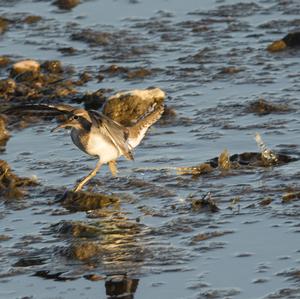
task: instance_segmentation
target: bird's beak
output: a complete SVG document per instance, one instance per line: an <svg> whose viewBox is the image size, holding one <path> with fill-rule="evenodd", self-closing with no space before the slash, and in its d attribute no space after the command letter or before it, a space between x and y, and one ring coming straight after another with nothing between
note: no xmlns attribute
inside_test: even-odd
<svg viewBox="0 0 300 299"><path fill-rule="evenodd" d="M68 120L67 121L63 123L52 129L51 128L51 132L55 132L63 128L69 127L71 126Z"/></svg>

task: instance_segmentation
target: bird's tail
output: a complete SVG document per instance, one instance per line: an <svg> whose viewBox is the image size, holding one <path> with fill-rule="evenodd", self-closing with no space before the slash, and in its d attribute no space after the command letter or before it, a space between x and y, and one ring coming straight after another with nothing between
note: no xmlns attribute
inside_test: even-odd
<svg viewBox="0 0 300 299"><path fill-rule="evenodd" d="M146 113L141 116L135 124L130 127L127 127L129 135L128 136L128 142L131 147L131 148L135 148L141 141L145 135L149 127L157 121L159 120L164 111L164 105L155 103L151 107Z"/></svg>

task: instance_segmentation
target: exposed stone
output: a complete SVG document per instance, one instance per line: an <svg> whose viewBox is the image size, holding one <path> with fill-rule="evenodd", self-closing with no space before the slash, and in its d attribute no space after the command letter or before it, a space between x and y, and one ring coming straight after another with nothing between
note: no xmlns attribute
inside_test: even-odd
<svg viewBox="0 0 300 299"><path fill-rule="evenodd" d="M20 187L37 185L37 184L36 180L28 178L21 178L14 174L11 170L7 162L3 160L0 160L0 197L9 198L19 198L23 196L24 196L24 194Z"/></svg>
<svg viewBox="0 0 300 299"><path fill-rule="evenodd" d="M79 4L80 2L80 0L57 0L52 3L58 7L58 8L66 10L69 10L73 8Z"/></svg>
<svg viewBox="0 0 300 299"><path fill-rule="evenodd" d="M118 122L124 125L130 125L136 121L141 116L146 113L150 106L151 106L155 103L160 104L164 101L165 93L161 89L157 88L151 88L143 90L135 90L120 92L116 94L109 98L105 105L103 109L103 113Z"/></svg>
<svg viewBox="0 0 300 299"><path fill-rule="evenodd" d="M101 193L83 192L85 191L77 192L68 191L64 196L62 199L62 205L68 209L72 211L85 211L103 208L113 204L118 204L119 202L119 198L115 196Z"/></svg>

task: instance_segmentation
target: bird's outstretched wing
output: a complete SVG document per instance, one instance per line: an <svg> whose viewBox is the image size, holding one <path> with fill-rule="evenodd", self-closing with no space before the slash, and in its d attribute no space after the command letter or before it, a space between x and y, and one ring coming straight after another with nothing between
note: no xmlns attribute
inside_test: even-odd
<svg viewBox="0 0 300 299"><path fill-rule="evenodd" d="M129 132L127 128L118 123L106 116L94 110L89 110L89 114L93 122L93 127L100 131L102 134L108 138L128 160L134 160L133 154L129 145L127 141Z"/></svg>
<svg viewBox="0 0 300 299"><path fill-rule="evenodd" d="M41 113L50 113L54 115L64 114L68 114L75 110L76 108L70 105L62 104L55 105L39 104L33 105L35 104L29 105L20 105L11 107L1 112L1 113L10 115L28 113L40 114Z"/></svg>

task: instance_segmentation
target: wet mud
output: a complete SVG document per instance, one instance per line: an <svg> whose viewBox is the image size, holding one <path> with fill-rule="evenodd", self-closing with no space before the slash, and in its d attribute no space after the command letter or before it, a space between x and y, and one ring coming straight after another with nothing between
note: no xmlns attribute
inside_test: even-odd
<svg viewBox="0 0 300 299"><path fill-rule="evenodd" d="M48 1L0 1L0 35L1 41L0 76L0 297L7 298L155 298L296 298L300 297L299 278L299 202L300 197L299 90L299 50L298 39L300 7L298 1L202 1L168 1L74 1L70 0ZM105 165L84 191L73 193L73 184L94 167L96 161L75 149L67 132L49 133L61 117L50 111L26 111L19 105L48 104L67 104L101 111L125 125L132 125L153 103L166 105L163 117L152 127L136 150L134 161L118 160L119 175L113 178Z"/></svg>

